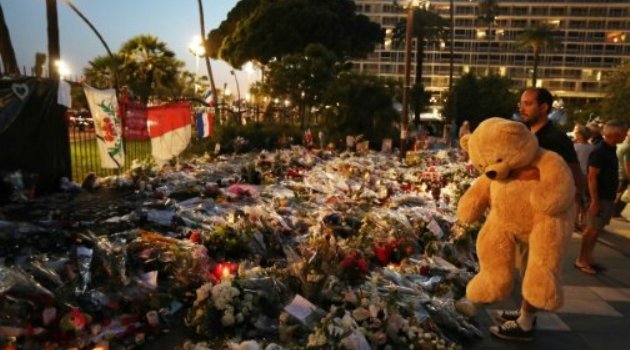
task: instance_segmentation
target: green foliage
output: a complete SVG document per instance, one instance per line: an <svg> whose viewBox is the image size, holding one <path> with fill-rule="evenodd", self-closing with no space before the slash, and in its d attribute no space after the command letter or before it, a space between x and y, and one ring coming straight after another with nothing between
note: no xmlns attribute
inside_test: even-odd
<svg viewBox="0 0 630 350"><path fill-rule="evenodd" d="M282 124L269 124L253 123L255 124L241 125L231 124L227 125L223 125L215 129L215 133L212 137L200 140L194 138L191 143L182 156L187 157L194 155L200 155L206 153L212 153L217 142L221 145L221 152L226 153L235 152L234 141L239 136L247 140L247 145L239 151L245 151L268 149L266 150L275 149L278 145L278 140L282 134L288 137L293 137L294 143L301 141L301 132L298 126Z"/></svg>
<svg viewBox="0 0 630 350"><path fill-rule="evenodd" d="M313 44L306 47L303 53L284 56L280 61L275 61L269 64L267 78L261 86L262 90L268 94L284 100L289 100L298 107L303 121L307 112L315 105L319 104L325 91L334 79L341 68L336 63L338 58L321 44Z"/></svg>
<svg viewBox="0 0 630 350"><path fill-rule="evenodd" d="M448 96L444 111L448 120L456 120L459 125L464 121L468 120L473 128L477 126L480 122L490 117L499 117L510 118L516 109L516 104L519 96L510 90L513 84L509 78L502 77L493 75L481 78L477 78L474 74L469 73L462 76L455 84L453 90Z"/></svg>
<svg viewBox="0 0 630 350"><path fill-rule="evenodd" d="M606 93L606 97L603 101L602 110L603 108L603 116L607 121L612 119L630 121L630 116L627 111L630 111L630 63L627 63L615 71L610 73L607 77Z"/></svg>
<svg viewBox="0 0 630 350"><path fill-rule="evenodd" d="M410 106L412 111L414 111L414 122L417 126L420 123L419 114L425 111L430 101L431 93L425 90L424 86L421 84L415 84L410 91Z"/></svg>
<svg viewBox="0 0 630 350"><path fill-rule="evenodd" d="M324 45L340 57L361 57L372 51L376 43L382 42L384 33L378 24L372 22L365 16L356 14L354 2L347 0L249 0L239 2L217 29L212 30L208 37L208 47L211 57L224 59L235 67L241 67L245 62L253 60L266 64L285 55L302 52L309 44L318 43Z"/></svg>
<svg viewBox="0 0 630 350"><path fill-rule="evenodd" d="M448 35L449 22L438 14L423 8L415 8L413 15L413 27L412 36L417 40L421 42L425 45L430 42L435 42L446 39ZM393 31L392 36L393 43L397 46L401 46L404 42L406 35L406 20L401 20L396 25Z"/></svg>
<svg viewBox="0 0 630 350"><path fill-rule="evenodd" d="M86 79L88 84L99 88L114 87L114 69L118 69L119 86L127 85L132 92L142 101L146 103L151 95L164 99L168 99L179 96L183 88L180 78L180 70L185 64L175 58L175 53L167 47L166 43L151 35L139 35L124 43L118 53L111 56L104 56L96 57L85 70Z"/></svg>
<svg viewBox="0 0 630 350"><path fill-rule="evenodd" d="M393 106L393 98L397 83L393 81L387 80L373 76L350 72L345 72L340 74L337 80L329 87L324 98L324 108L322 112L324 117L324 127L330 140L342 138L349 134L356 135L361 134L373 145L380 145L381 140L386 137L397 137L394 124L399 117Z"/></svg>
<svg viewBox="0 0 630 350"><path fill-rule="evenodd" d="M531 86L536 86L536 82L538 77L538 67L540 54L543 48L548 47L546 48L554 49L559 46L559 42L554 37L553 27L545 24L538 24L534 26L526 28L516 36L516 46L522 49L531 49L534 57L532 75L532 81Z"/></svg>

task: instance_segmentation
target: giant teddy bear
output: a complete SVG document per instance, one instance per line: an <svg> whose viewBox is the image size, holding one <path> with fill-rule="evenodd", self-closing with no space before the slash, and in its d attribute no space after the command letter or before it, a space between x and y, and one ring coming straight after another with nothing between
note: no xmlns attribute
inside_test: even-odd
<svg viewBox="0 0 630 350"><path fill-rule="evenodd" d="M557 153L540 148L535 136L524 124L500 118L491 118L482 122L472 134L464 136L460 141L462 148L468 152L470 161L482 174L463 195L458 203L457 216L461 223L472 223L479 220L489 207L487 217L478 235L476 244L480 270L467 286L467 298L474 302L489 303L503 299L509 295L513 287L515 267L515 242L519 241L529 245L529 256L522 286L522 295L530 304L540 309L553 310L562 306L563 297L560 275L563 257L574 226L575 189L572 174L567 164Z"/></svg>

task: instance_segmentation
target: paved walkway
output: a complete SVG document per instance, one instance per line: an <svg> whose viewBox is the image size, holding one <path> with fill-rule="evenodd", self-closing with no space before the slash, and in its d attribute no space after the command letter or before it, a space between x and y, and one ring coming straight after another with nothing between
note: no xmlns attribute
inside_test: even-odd
<svg viewBox="0 0 630 350"><path fill-rule="evenodd" d="M539 313L535 338L532 342L512 342L498 339L489 334L488 327L494 323L494 316L499 309L516 308L521 300L516 293L521 286L517 286L511 298L499 304L493 304L480 309L477 316L478 325L485 335L482 341L463 346L467 349L511 349L594 350L602 349L611 350L630 350L630 222L613 220L601 237L595 251L596 259L608 269L595 276L584 274L573 267L580 243L581 236L577 233L573 235L565 262L564 276L565 294L565 302L562 308L553 313ZM623 213L630 218L630 208Z"/></svg>

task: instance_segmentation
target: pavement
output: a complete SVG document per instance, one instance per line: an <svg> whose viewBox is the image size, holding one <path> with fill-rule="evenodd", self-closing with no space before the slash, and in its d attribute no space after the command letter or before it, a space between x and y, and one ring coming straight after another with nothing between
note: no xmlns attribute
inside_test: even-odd
<svg viewBox="0 0 630 350"><path fill-rule="evenodd" d="M563 276L565 296L564 306L554 312L540 312L538 316L534 340L530 342L520 342L501 340L491 335L488 328L495 323L495 315L500 310L517 308L520 304L520 285L516 285L511 297L504 302L483 306L479 309L476 317L477 325L485 336L479 341L464 345L464 349L504 349L597 350L601 349L612 350L630 350L630 221L614 219L600 237L595 250L595 259L607 269L595 275L588 275L577 270L573 265L580 246L581 235L577 232L573 234L564 264ZM622 213L626 218L630 218L630 206Z"/></svg>

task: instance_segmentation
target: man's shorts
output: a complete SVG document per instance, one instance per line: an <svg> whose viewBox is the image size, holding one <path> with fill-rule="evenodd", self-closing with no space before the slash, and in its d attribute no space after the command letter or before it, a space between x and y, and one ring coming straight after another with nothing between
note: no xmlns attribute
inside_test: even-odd
<svg viewBox="0 0 630 350"><path fill-rule="evenodd" d="M600 209L597 214L593 214L587 210L586 227L598 230L602 230L605 226L609 224L613 213L614 205L613 200L606 200L600 199Z"/></svg>

